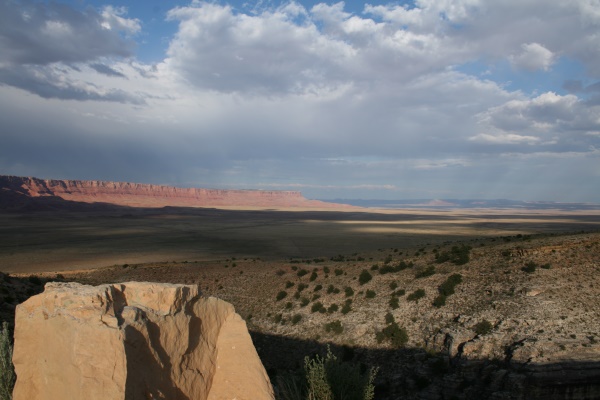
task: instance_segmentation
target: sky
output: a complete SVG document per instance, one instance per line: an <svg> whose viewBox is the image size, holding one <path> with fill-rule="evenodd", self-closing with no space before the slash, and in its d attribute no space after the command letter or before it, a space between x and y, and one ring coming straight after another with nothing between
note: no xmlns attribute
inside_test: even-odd
<svg viewBox="0 0 600 400"><path fill-rule="evenodd" d="M503 199L572 202L600 202L600 0L416 0L412 2L227 1L98 1L94 0L38 1L0 0L0 174L46 178L126 181L192 187L301 191L309 199Z"/></svg>

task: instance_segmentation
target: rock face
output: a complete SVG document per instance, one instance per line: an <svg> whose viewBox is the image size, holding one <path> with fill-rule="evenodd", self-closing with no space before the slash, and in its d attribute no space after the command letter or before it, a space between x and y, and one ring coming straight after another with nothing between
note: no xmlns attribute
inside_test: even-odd
<svg viewBox="0 0 600 400"><path fill-rule="evenodd" d="M13 400L98 399L124 399L133 400L160 399L177 400L274 399L271 385L246 328L245 323L230 304L215 298L200 297L197 286L132 282L93 287L74 283L48 283L43 293L31 298L17 307L15 322L15 343L13 359L18 379L13 393Z"/></svg>
<svg viewBox="0 0 600 400"><path fill-rule="evenodd" d="M136 207L208 207L231 206L273 207L339 208L344 205L328 203L304 198L300 192L294 191L227 190L192 188L181 188L157 185L120 182L97 181L61 180L45 180L29 177L0 176L0 197L4 197L8 206L16 206L19 198L26 199L41 199L56 198L72 202L93 203L107 203L116 205Z"/></svg>

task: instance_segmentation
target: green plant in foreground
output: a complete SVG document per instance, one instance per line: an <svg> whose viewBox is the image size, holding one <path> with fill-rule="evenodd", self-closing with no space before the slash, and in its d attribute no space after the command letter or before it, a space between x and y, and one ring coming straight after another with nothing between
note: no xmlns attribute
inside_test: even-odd
<svg viewBox="0 0 600 400"><path fill-rule="evenodd" d="M372 275L366 270L362 270L361 274L359 276L359 281L360 285L366 284L367 282L371 281L372 277Z"/></svg>
<svg viewBox="0 0 600 400"><path fill-rule="evenodd" d="M493 328L493 326L488 320L484 320L475 325L474 330L476 334L481 335L485 335L489 333L490 333Z"/></svg>
<svg viewBox="0 0 600 400"><path fill-rule="evenodd" d="M0 334L0 400L12 400L12 392L16 381L16 377L12 361L13 348L11 343L10 334L7 322L3 322Z"/></svg>
<svg viewBox="0 0 600 400"><path fill-rule="evenodd" d="M332 354L329 348L327 354L324 358L317 355L314 359L305 358L304 366L307 388L307 394L306 399L311 400L374 400L374 379L378 370L374 369L362 373L360 366L352 363L344 363L340 361Z"/></svg>

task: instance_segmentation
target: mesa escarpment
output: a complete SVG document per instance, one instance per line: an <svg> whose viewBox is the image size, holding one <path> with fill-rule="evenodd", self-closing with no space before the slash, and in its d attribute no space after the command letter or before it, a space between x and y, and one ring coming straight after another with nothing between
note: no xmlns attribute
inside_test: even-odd
<svg viewBox="0 0 600 400"><path fill-rule="evenodd" d="M124 182L40 179L31 177L0 176L0 208L15 208L28 199L59 199L70 202L91 203L104 203L122 206L147 208L170 207L293 207L316 208L330 209L348 206L306 199L297 191L228 190L195 188L182 188L167 186Z"/></svg>
<svg viewBox="0 0 600 400"><path fill-rule="evenodd" d="M43 293L32 297L18 306L15 319L15 343L13 359L18 379L12 396L16 400L93 399L166 399L179 400L196 399L205 400L238 399L257 400L274 398L271 385L250 338L245 323L229 304L218 299L201 297L197 286L131 282L93 287L72 283L48 283Z"/></svg>

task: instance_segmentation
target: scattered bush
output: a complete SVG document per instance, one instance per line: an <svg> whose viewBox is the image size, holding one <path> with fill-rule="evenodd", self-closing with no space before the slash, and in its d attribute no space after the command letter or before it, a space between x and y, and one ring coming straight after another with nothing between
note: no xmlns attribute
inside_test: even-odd
<svg viewBox="0 0 600 400"><path fill-rule="evenodd" d="M442 294L440 294L434 299L433 304L434 307L439 308L445 305L446 303L446 296Z"/></svg>
<svg viewBox="0 0 600 400"><path fill-rule="evenodd" d="M286 309L292 309L293 307L293 303L291 302L287 302L285 306Z"/></svg>
<svg viewBox="0 0 600 400"><path fill-rule="evenodd" d="M420 279L418 278L423 278L431 276L435 274L436 273L435 268L434 266L429 266L423 270L419 272L415 275L415 278Z"/></svg>
<svg viewBox="0 0 600 400"><path fill-rule="evenodd" d="M293 287L295 284L293 282L289 281L287 281L285 285L286 290L287 289Z"/></svg>
<svg viewBox="0 0 600 400"><path fill-rule="evenodd" d="M351 308L352 301L351 299L347 299L343 306L341 310L342 314L348 314L351 310L352 312L352 306Z"/></svg>
<svg viewBox="0 0 600 400"><path fill-rule="evenodd" d="M389 287L391 290L395 290L398 286L397 282L391 282L389 286Z"/></svg>
<svg viewBox="0 0 600 400"><path fill-rule="evenodd" d="M276 299L278 301L279 301L283 299L288 295L286 291L281 291L277 294Z"/></svg>
<svg viewBox="0 0 600 400"><path fill-rule="evenodd" d="M491 332L493 326L489 321L485 320L484 320L476 324L474 328L474 332L478 335L485 335Z"/></svg>
<svg viewBox="0 0 600 400"><path fill-rule="evenodd" d="M310 302L308 298L304 297L301 299L300 306L303 307L304 307L310 303L308 302Z"/></svg>
<svg viewBox="0 0 600 400"><path fill-rule="evenodd" d="M324 287L320 284L318 284L318 286L317 284L313 290L315 292L319 291Z"/></svg>
<svg viewBox="0 0 600 400"><path fill-rule="evenodd" d="M315 281L317 279L318 275L315 271L313 271L309 279L310 282Z"/></svg>
<svg viewBox="0 0 600 400"><path fill-rule="evenodd" d="M339 307L337 304L332 304L327 308L327 312L330 314L338 311Z"/></svg>
<svg viewBox="0 0 600 400"><path fill-rule="evenodd" d="M325 324L325 331L328 333L332 332L336 334L341 334L343 331L343 327L340 321L336 320Z"/></svg>
<svg viewBox="0 0 600 400"><path fill-rule="evenodd" d="M324 313L327 311L321 302L314 302L311 308L311 312L313 313L317 312Z"/></svg>
<svg viewBox="0 0 600 400"><path fill-rule="evenodd" d="M392 297L389 302L389 304L392 309L396 309L399 308L399 299L396 297Z"/></svg>
<svg viewBox="0 0 600 400"><path fill-rule="evenodd" d="M527 273L531 273L535 272L536 268L537 268L537 264L533 262L528 262L525 266L521 268L522 271Z"/></svg>
<svg viewBox="0 0 600 400"><path fill-rule="evenodd" d="M359 284L363 285L367 283L372 280L372 276L367 270L363 270L359 276Z"/></svg>
<svg viewBox="0 0 600 400"><path fill-rule="evenodd" d="M540 268L545 269L551 269L551 265L549 263L545 263L547 264L540 265Z"/></svg>
<svg viewBox="0 0 600 400"><path fill-rule="evenodd" d="M370 270L373 271L377 270L379 269L379 265L375 264L371 266Z"/></svg>
<svg viewBox="0 0 600 400"><path fill-rule="evenodd" d="M438 252L435 257L436 263L443 263L449 261L456 265L463 265L469 262L470 256L471 246L462 245L460 246L453 246L450 251Z"/></svg>
<svg viewBox="0 0 600 400"><path fill-rule="evenodd" d="M405 329L398 326L397 322L392 322L382 330L376 333L376 339L378 343L382 343L385 340L389 341L392 347L397 348L403 347L408 341L408 335Z"/></svg>
<svg viewBox="0 0 600 400"><path fill-rule="evenodd" d="M325 274L329 274L330 272L330 271L329 267L325 267L324 266L323 271Z"/></svg>
<svg viewBox="0 0 600 400"><path fill-rule="evenodd" d="M458 274L453 274L437 288L440 294L445 296L449 296L455 293L455 286L461 283L462 283L462 275Z"/></svg>
<svg viewBox="0 0 600 400"><path fill-rule="evenodd" d="M395 322L395 321L394 317L392 313L388 312L385 316L385 321L387 324L391 324L391 323Z"/></svg>
<svg viewBox="0 0 600 400"><path fill-rule="evenodd" d="M334 270L335 276L339 276L343 275L344 272L343 269L337 269L337 268Z"/></svg>
<svg viewBox="0 0 600 400"><path fill-rule="evenodd" d="M303 316L299 314L295 314L292 318L291 322L292 322L293 325L295 325L301 321L302 317Z"/></svg>
<svg viewBox="0 0 600 400"><path fill-rule="evenodd" d="M297 291L300 292L301 292L305 289L308 288L308 285L303 283L299 283L297 287Z"/></svg>
<svg viewBox="0 0 600 400"><path fill-rule="evenodd" d="M346 297L350 297L354 295L354 291L351 287L347 287L343 290L345 291L345 295Z"/></svg>
<svg viewBox="0 0 600 400"><path fill-rule="evenodd" d="M299 277L302 277L306 275L307 273L308 275L308 271L305 269L300 269L297 273L298 278Z"/></svg>
<svg viewBox="0 0 600 400"><path fill-rule="evenodd" d="M318 294L313 294L311 301L314 301L320 298L321 296Z"/></svg>
<svg viewBox="0 0 600 400"><path fill-rule="evenodd" d="M405 295L406 291L404 289L400 289L396 291L397 292L392 293L392 296L400 297Z"/></svg>
<svg viewBox="0 0 600 400"><path fill-rule="evenodd" d="M414 292L407 296L407 300L410 301L417 301L425 296L425 291L422 289L418 289L414 291Z"/></svg>
<svg viewBox="0 0 600 400"><path fill-rule="evenodd" d="M366 293L365 297L368 299L371 299L376 297L376 292L373 290L367 290Z"/></svg>

